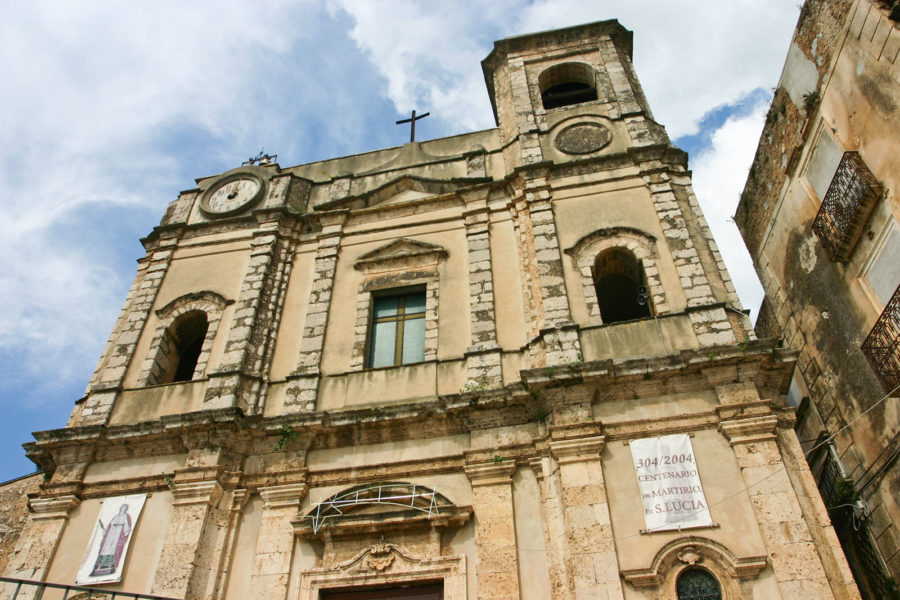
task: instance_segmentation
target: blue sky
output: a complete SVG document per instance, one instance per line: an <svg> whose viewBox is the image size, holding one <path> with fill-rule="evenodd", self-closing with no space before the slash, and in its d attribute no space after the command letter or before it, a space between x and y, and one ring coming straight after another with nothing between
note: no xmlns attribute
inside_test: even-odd
<svg viewBox="0 0 900 600"><path fill-rule="evenodd" d="M229 170L264 148L286 166L405 143L409 130L393 123L413 109L432 115L417 124L417 139L431 139L495 126L479 65L498 38L616 17L634 33L634 62L655 116L691 157L695 188L746 306L756 311L762 295L734 225L730 221L759 136L772 88L776 85L798 13L795 3L782 0L663 0L388 2L373 0L221 1L132 3L84 0L74 3L59 1L8 4L0 28L4 57L0 62L0 200L4 212L0 224L0 401L4 417L0 426L0 481L33 471L21 448L31 431L63 427L75 401L81 396L134 276L135 260L144 253L138 239L148 234L180 190L193 188L195 178Z"/></svg>

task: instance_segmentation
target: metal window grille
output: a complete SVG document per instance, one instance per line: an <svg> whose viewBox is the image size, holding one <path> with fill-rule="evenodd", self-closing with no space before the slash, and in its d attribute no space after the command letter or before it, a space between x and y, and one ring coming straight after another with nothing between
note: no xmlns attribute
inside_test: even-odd
<svg viewBox="0 0 900 600"><path fill-rule="evenodd" d="M885 308L861 346L862 351L869 363L880 379L886 391L893 391L900 383L900 286L898 286Z"/></svg>
<svg viewBox="0 0 900 600"><path fill-rule="evenodd" d="M0 590L12 594L4 596L14 600L18 599L21 592L21 599L27 598L37 600L41 600L47 590L62 590L61 600L65 600L77 596L86 600L114 600L118 599L125 600L176 600L174 599L160 596L88 587L72 585L68 585L6 577L0 577Z"/></svg>
<svg viewBox="0 0 900 600"><path fill-rule="evenodd" d="M387 504L399 506L425 513L430 517L439 512L439 504L447 504L446 500L434 490L425 487L408 484L382 484L355 488L345 491L315 505L314 509L305 516L311 520L314 535L318 532L325 520L341 516L348 510L360 505L373 504Z"/></svg>
<svg viewBox="0 0 900 600"><path fill-rule="evenodd" d="M852 151L844 153L814 221L812 225L812 229L823 245L831 260L845 263L859 238L862 230L876 202L882 195L882 188L857 152Z"/></svg>
<svg viewBox="0 0 900 600"><path fill-rule="evenodd" d="M820 452L816 452L809 457L810 464L814 469L819 489L837 535L864 600L880 600L892 597L892 583L866 519L857 502L852 500L853 483L845 477L833 446L825 444Z"/></svg>

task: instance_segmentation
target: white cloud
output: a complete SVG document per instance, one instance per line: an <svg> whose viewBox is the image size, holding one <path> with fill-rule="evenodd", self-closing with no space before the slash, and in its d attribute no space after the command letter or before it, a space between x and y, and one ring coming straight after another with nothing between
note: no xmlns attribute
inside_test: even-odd
<svg viewBox="0 0 900 600"><path fill-rule="evenodd" d="M760 102L745 116L729 119L713 133L710 147L694 158L693 179L694 188L704 214L711 227L730 274L744 306L752 309L754 321L763 296L763 291L741 237L733 220L740 194L743 189L765 119L768 102Z"/></svg>
<svg viewBox="0 0 900 600"><path fill-rule="evenodd" d="M727 2L674 2L667 0L585 2L581 0L541 0L530 4L510 1L493 4L489 10L477 2L440 3L376 2L369 0L330 0L330 6L346 11L356 22L351 34L389 84L386 93L401 113L413 108L428 109L448 120L460 123L460 131L493 125L484 118L485 95L480 70L473 68L491 49L477 34L484 29L507 36L614 18L634 32L634 61L654 114L667 128L672 138L695 133L700 119L713 108L734 102L759 87L770 88L776 84L798 15L795 4L781 0L739 0Z"/></svg>

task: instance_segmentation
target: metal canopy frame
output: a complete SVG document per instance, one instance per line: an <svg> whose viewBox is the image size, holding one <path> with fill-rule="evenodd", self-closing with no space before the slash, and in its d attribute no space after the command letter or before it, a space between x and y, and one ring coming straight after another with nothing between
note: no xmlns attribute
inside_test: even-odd
<svg viewBox="0 0 900 600"><path fill-rule="evenodd" d="M340 492L326 500L315 504L315 508L304 517L312 521L313 534L317 534L322 525L327 519L343 516L347 510L357 506L381 504L393 505L415 510L427 514L429 518L438 513L438 501L448 502L442 496L432 489L414 484L398 483L384 483L386 484L369 485L353 488Z"/></svg>

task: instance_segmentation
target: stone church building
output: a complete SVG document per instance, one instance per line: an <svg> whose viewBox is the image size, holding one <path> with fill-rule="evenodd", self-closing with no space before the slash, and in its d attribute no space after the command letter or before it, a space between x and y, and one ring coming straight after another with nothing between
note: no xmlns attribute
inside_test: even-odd
<svg viewBox="0 0 900 600"><path fill-rule="evenodd" d="M286 168L265 160L200 180L169 205L161 222L143 241L146 254L88 388L64 429L38 432L25 450L45 475L28 496L28 513L2 557L7 579L50 582L43 599L99 597L87 588L174 599L261 600L764 599L859 598L793 428L794 414L783 402L794 366L793 352L754 335L693 193L686 158L653 118L631 63L632 34L613 20L501 40L481 64L498 126L493 129ZM0 597L38 598L38 586L0 583Z"/></svg>

